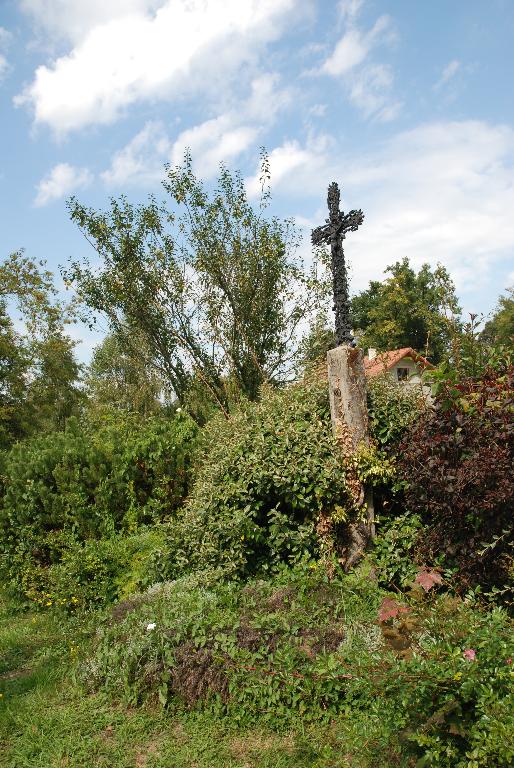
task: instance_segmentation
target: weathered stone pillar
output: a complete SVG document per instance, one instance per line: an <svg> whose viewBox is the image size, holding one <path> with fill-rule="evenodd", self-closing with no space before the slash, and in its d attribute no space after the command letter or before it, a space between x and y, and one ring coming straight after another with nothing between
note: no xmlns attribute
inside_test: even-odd
<svg viewBox="0 0 514 768"><path fill-rule="evenodd" d="M328 352L327 358L330 406L333 433L342 450L343 456L351 457L360 444L369 445L369 432L365 375L362 349L343 344ZM355 472L349 471L348 476L348 483L355 505L363 507L363 521L349 525L349 542L342 559L344 567L348 569L360 558L370 539L374 537L374 514L372 489L363 487Z"/></svg>
<svg viewBox="0 0 514 768"><path fill-rule="evenodd" d="M368 415L366 397L366 387L363 358L363 350L346 345L341 345L327 352L327 357L330 407L333 433L338 440L344 435L350 437L353 450L361 443L369 444Z"/></svg>

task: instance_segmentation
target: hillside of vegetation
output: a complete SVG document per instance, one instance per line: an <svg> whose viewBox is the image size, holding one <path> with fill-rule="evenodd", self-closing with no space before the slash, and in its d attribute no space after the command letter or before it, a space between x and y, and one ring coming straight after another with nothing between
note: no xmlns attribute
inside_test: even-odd
<svg viewBox="0 0 514 768"><path fill-rule="evenodd" d="M389 277L353 298L352 310L365 344L382 350L391 336L399 345L423 348L437 364L425 377L433 396L382 375L368 381L370 444L344 459L331 431L324 353L333 342L327 324L327 274L307 269L294 256L295 226L252 210L240 177L223 170L213 198L193 175L188 156L182 168L169 169L165 188L185 218L154 203L133 207L123 197L101 214L70 200L71 216L95 247L103 267L71 263L64 277L77 294L68 306L57 299L50 274L19 252L0 265L0 767L231 768L396 768L504 768L514 764L513 503L513 423L512 302L506 297L482 332L475 316L463 323L450 277L444 268L424 265L417 274L405 259L389 268ZM350 570L345 566L350 531L364 516L352 490L355 479L373 488L377 535ZM77 364L66 326L79 316L93 323L98 312L108 320L109 332L86 369ZM23 328L13 322L13 305L23 316Z"/></svg>
<svg viewBox="0 0 514 768"><path fill-rule="evenodd" d="M345 574L336 561L347 522L357 515L346 490L345 471L330 432L325 382L314 375L282 390L264 390L260 402L242 404L229 420L217 415L200 431L184 412L145 421L143 426L117 420L99 429L71 420L63 433L36 437L14 446L4 459L2 508L2 572L6 588L2 621L1 720L2 766L170 765L229 766L310 766L361 765L507 766L514 760L513 632L509 612L509 581L512 571L512 478L505 470L512 459L512 370L504 364L479 379L444 383L440 396L429 409L419 395L383 378L371 384L369 406L376 447L357 458L358 472L374 484L378 516L376 542L355 570ZM322 513L334 522L328 534L317 525Z"/></svg>

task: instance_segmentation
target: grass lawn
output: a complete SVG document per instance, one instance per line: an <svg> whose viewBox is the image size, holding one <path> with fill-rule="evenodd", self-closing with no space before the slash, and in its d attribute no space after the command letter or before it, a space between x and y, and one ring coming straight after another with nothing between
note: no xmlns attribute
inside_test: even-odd
<svg viewBox="0 0 514 768"><path fill-rule="evenodd" d="M116 768L274 768L360 765L346 760L337 744L330 745L330 734L279 734L268 732L238 732L225 723L222 727L206 714L190 713L174 715L152 707L130 708L114 705L100 694L85 694L73 680L74 658L85 639L74 641L75 626L56 621L51 615L20 612L5 600L0 605L0 768L94 768L102 766Z"/></svg>

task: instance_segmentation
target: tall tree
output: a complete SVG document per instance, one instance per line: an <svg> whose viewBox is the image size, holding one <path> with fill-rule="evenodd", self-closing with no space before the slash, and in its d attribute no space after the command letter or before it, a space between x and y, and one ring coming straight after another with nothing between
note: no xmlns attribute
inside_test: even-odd
<svg viewBox="0 0 514 768"><path fill-rule="evenodd" d="M27 386L26 378L29 365L29 354L21 339L20 335L15 332L12 321L7 312L5 301L0 301L0 449L6 449L12 441L23 437L26 433L29 421L27 411L25 406Z"/></svg>
<svg viewBox="0 0 514 768"><path fill-rule="evenodd" d="M71 318L70 310L57 301L52 275L41 262L36 263L19 251L10 255L0 263L0 438L3 447L38 430L60 429L69 415L78 411L82 397L78 381L80 370L74 356L74 342L64 333L65 325ZM9 313L15 311L23 329L16 333Z"/></svg>
<svg viewBox="0 0 514 768"><path fill-rule="evenodd" d="M84 399L84 394L78 383L81 371L74 354L75 343L66 335L60 327L54 327L40 338L33 339L29 345L30 359L29 379L26 396L26 405L31 412L33 423L31 428L43 431L60 430L64 428L67 418L80 412Z"/></svg>
<svg viewBox="0 0 514 768"><path fill-rule="evenodd" d="M361 346L385 351L391 349L409 347L428 355L432 362L439 362L448 350L460 310L453 283L446 269L439 264L433 271L428 264L424 264L416 274L408 259L404 259L386 268L388 276L383 282L371 281L368 289L356 295L351 302L354 329Z"/></svg>
<svg viewBox="0 0 514 768"><path fill-rule="evenodd" d="M125 346L119 336L110 333L94 351L85 379L86 390L90 408L97 413L105 411L125 411L145 417L162 409L160 398L164 390L163 382L154 370L145 364L145 354L134 355Z"/></svg>
<svg viewBox="0 0 514 768"><path fill-rule="evenodd" d="M498 300L497 306L493 316L486 324L482 333L482 339L489 344L501 344L512 347L514 344L514 286L506 289L506 295L501 295Z"/></svg>
<svg viewBox="0 0 514 768"><path fill-rule="evenodd" d="M102 259L99 270L86 263L73 262L65 273L66 280L75 286L80 299L94 313L102 313L127 348L134 347L134 339L144 340L144 349L148 351L148 363L155 367L180 400L184 399L193 379L199 379L211 397L227 412L230 388L235 385L246 397L255 398L263 381L279 381L286 377L295 355L299 323L318 305L320 285L313 271L306 271L296 253L299 237L292 221L263 216L269 197L267 159L263 157L261 203L256 210L249 202L242 177L222 166L216 189L210 194L193 173L191 157L186 153L183 165L172 168L167 166L164 186L172 206L160 205L151 197L146 205L132 206L124 197L112 200L109 212L97 212L72 199L68 202L71 216Z"/></svg>

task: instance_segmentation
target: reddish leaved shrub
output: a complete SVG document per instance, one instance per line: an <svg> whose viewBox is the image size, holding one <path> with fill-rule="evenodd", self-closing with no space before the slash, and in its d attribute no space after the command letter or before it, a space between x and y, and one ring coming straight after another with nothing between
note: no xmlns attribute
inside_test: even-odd
<svg viewBox="0 0 514 768"><path fill-rule="evenodd" d="M416 545L421 562L432 563L442 554L447 564L457 568L456 578L461 590L479 584L483 587L504 586L512 572L514 487L513 462L514 432L513 423L514 401L513 392L514 370L511 366L501 372L490 370L480 380L466 379L446 391L437 400L434 408L414 425L404 439L398 453L399 472L409 484L406 494L406 502L409 510L420 515L426 526Z"/></svg>

